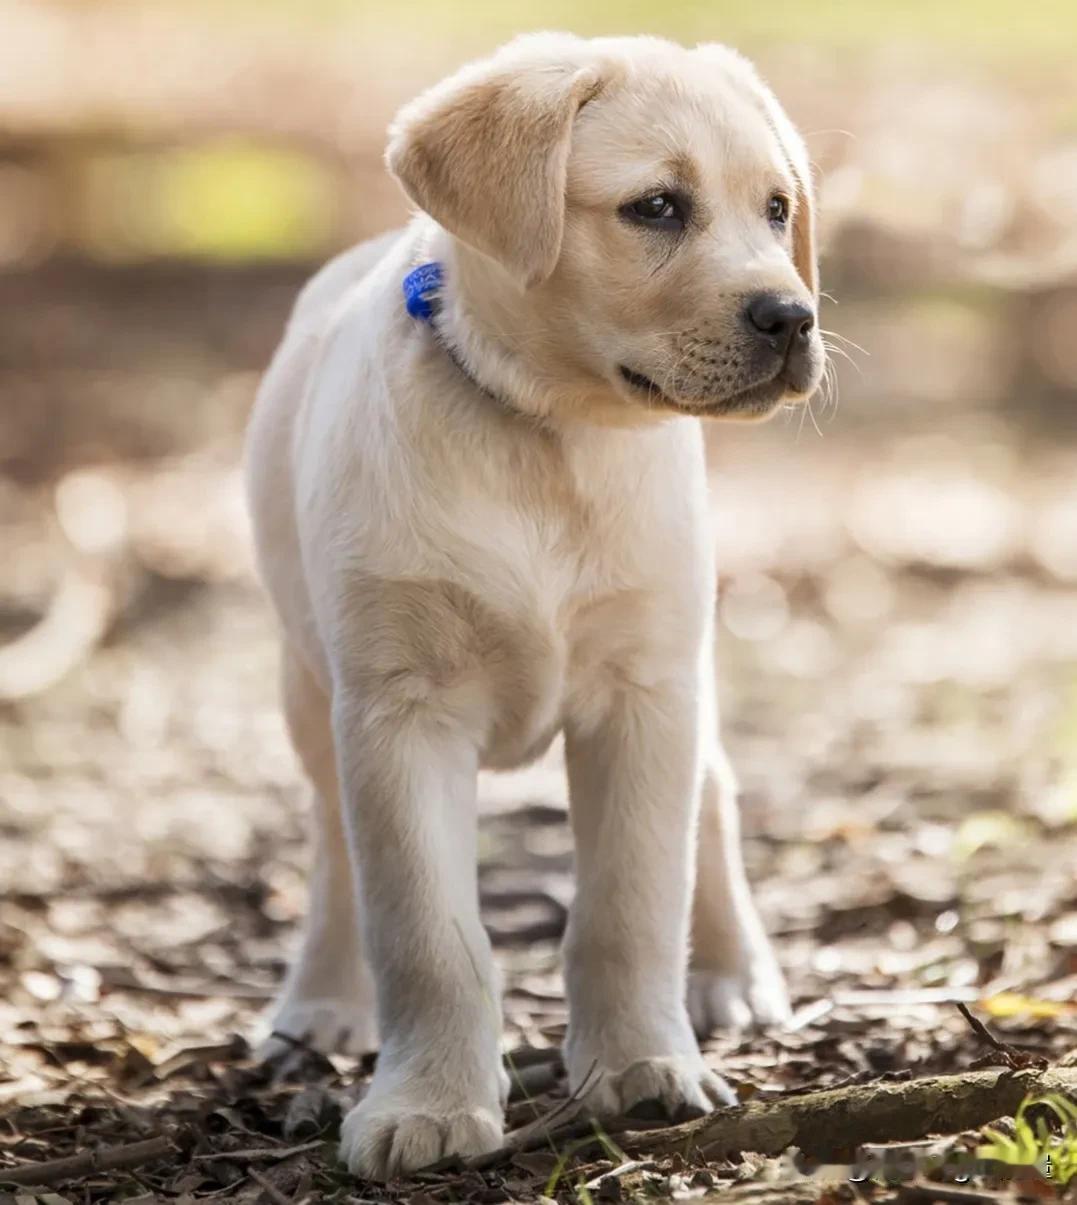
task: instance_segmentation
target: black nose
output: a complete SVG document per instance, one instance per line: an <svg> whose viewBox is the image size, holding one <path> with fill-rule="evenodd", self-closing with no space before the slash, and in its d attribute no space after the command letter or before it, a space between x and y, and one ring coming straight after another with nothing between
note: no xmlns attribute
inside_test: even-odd
<svg viewBox="0 0 1077 1205"><path fill-rule="evenodd" d="M745 316L750 327L765 337L775 351L785 356L794 345L806 342L814 326L814 315L812 310L800 302L785 300L775 294L761 293L749 298L745 311Z"/></svg>

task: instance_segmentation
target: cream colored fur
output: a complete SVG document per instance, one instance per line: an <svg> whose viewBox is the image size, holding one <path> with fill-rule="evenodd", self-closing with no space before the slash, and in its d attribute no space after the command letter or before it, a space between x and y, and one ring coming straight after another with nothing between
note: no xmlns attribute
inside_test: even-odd
<svg viewBox="0 0 1077 1205"><path fill-rule="evenodd" d="M570 1025L565 1057L574 1090L590 1072L596 1111L622 1113L642 1099L660 1099L671 1112L728 1102L731 1093L701 1059L686 1001L697 1027L780 1021L788 1010L782 979L751 901L741 861L733 780L720 746L713 695L712 618L715 578L699 413L755 416L816 388L822 359L814 333L808 377L765 402L736 403L750 371L740 316L746 294L768 289L814 303L810 176L799 139L747 62L720 46L686 50L651 38L598 41L542 34L518 40L489 61L468 68L406 107L392 130L388 162L421 211L408 227L337 258L306 287L261 390L249 436L249 489L261 570L282 625L285 709L292 737L315 792L316 850L306 937L274 1012L274 1027L324 1048L381 1049L371 1090L344 1120L341 1155L355 1172L381 1178L499 1145L506 1083L499 1054L499 981L477 908L476 779L479 768L523 765L564 730L579 881L564 948ZM628 200L673 178L693 190L695 223L675 245L632 227L618 212ZM482 391L402 305L401 280L412 266L434 258L446 266L439 328ZM765 220L767 194L777 187L796 207L784 234ZM621 363L646 374L661 390L641 395L617 371Z"/></svg>

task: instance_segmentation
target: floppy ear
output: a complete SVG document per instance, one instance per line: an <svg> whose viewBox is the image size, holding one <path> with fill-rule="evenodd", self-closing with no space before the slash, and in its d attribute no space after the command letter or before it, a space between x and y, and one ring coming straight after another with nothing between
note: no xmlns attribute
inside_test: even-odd
<svg viewBox="0 0 1077 1205"><path fill-rule="evenodd" d="M410 198L457 238L496 260L526 287L542 282L552 273L559 256L563 234L566 179L573 121L580 107L596 93L600 84L598 68L553 55L545 60L509 54L464 69L403 107L391 128L386 162Z"/></svg>
<svg viewBox="0 0 1077 1205"><path fill-rule="evenodd" d="M793 226L793 260L799 276L817 301L819 285L815 230L815 202L812 170L806 147L800 135L771 90L759 75L753 64L738 52L724 45L714 43L698 45L697 50L719 62L738 80L743 84L762 109L781 145L796 186Z"/></svg>

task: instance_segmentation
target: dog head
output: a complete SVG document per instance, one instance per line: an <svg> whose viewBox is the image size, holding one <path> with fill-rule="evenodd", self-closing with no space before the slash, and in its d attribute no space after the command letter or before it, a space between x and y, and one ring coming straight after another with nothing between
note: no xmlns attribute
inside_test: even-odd
<svg viewBox="0 0 1077 1205"><path fill-rule="evenodd" d="M611 399L634 416L670 412L745 418L766 416L780 404L806 400L820 384L825 358L816 319L818 293L811 172L804 145L774 97L747 61L729 48L707 44L690 50L652 38L586 40L564 35L531 35L518 39L485 62L471 65L404 107L391 133L387 162L411 198L477 258L483 288L524 326L518 346L530 369L565 395Z"/></svg>

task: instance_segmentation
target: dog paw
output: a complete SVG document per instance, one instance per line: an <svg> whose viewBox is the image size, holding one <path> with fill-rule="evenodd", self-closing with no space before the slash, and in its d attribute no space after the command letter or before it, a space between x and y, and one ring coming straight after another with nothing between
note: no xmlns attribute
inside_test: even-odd
<svg viewBox="0 0 1077 1205"><path fill-rule="evenodd" d="M709 1113L717 1108L737 1104L737 1097L728 1084L707 1067L699 1054L642 1059L617 1072L596 1067L590 1077L593 1087L586 1091L586 1100L590 1109L598 1116L622 1116L630 1113L634 1116L679 1121Z"/></svg>
<svg viewBox="0 0 1077 1205"><path fill-rule="evenodd" d="M687 996L688 1011L696 1034L702 1038L721 1028L741 1030L757 1026L778 1026L788 1023L791 1013L789 999L782 972L768 951L767 956L752 959L743 970L735 973L724 973L701 968L690 971Z"/></svg>
<svg viewBox="0 0 1077 1205"><path fill-rule="evenodd" d="M369 1179L383 1181L409 1174L449 1156L469 1157L490 1152L502 1144L503 1132L501 1115L486 1107L433 1109L427 1096L418 1094L415 1099L367 1098L349 1112L342 1123L339 1152L341 1160L353 1174Z"/></svg>
<svg viewBox="0 0 1077 1205"><path fill-rule="evenodd" d="M356 1056L378 1049L377 1025L372 1008L337 998L306 998L280 1001L268 1022L270 1033L258 1049L258 1057L267 1062L279 1061L298 1047L326 1054L338 1053Z"/></svg>

